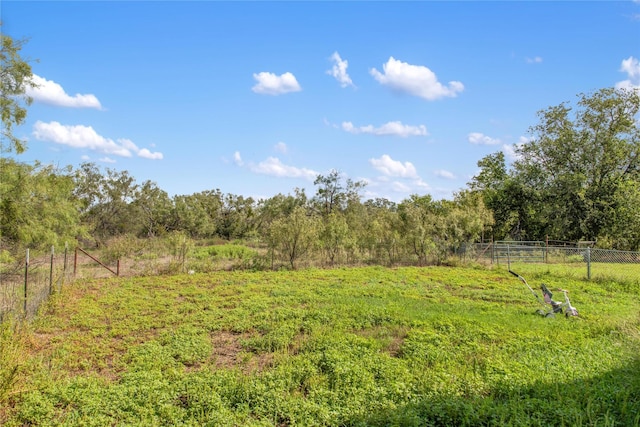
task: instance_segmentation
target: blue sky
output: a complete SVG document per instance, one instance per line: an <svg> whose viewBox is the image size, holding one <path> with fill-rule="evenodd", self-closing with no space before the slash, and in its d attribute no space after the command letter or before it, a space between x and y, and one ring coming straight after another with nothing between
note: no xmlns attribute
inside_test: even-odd
<svg viewBox="0 0 640 427"><path fill-rule="evenodd" d="M315 194L314 177L336 168L345 178L367 181L364 198L384 197L398 202L412 194L431 194L435 199L449 198L477 173L477 160L502 149L511 160L514 146L527 140L529 127L537 123L537 111L566 101L574 102L579 94L613 86L640 87L640 1L570 2L204 2L55 2L1 1L2 32L17 39L28 38L21 55L30 59L39 88L30 94L34 99L26 122L15 133L28 141L28 151L18 157L23 161L77 166L86 160L116 170L127 170L141 183L149 179L173 196L220 188L221 192L261 198L305 188L309 196Z"/></svg>

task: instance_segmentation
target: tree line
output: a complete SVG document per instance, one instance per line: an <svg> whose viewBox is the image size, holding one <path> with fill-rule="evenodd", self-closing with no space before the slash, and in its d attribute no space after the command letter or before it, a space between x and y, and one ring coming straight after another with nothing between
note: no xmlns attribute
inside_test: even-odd
<svg viewBox="0 0 640 427"><path fill-rule="evenodd" d="M568 241L587 240L596 242L599 247L632 250L640 250L640 158L639 91L604 88L589 94L580 94L575 105L564 103L538 112L538 123L530 128L531 138L515 148L515 158L509 165L503 152L492 153L478 161L479 173L450 200L435 200L429 195L414 194L397 204L384 198L364 200L361 194L366 183L346 179L336 169L315 178L315 194L307 195L303 189L259 200L215 189L171 197L151 180L140 183L126 171L103 169L90 162L76 168L19 162L19 156L27 146L12 134L12 129L24 121L30 100L25 95L25 87L32 85L30 65L19 57L21 45L2 34L2 156L0 162L0 248L5 257L21 248L59 245L76 239L104 246L110 239L125 235L152 238L179 232L192 239L251 240L269 249L270 253L294 269L299 260L312 251L330 264L368 260L391 263L408 257L421 264L442 262L468 244L483 239L544 240L545 236Z"/></svg>

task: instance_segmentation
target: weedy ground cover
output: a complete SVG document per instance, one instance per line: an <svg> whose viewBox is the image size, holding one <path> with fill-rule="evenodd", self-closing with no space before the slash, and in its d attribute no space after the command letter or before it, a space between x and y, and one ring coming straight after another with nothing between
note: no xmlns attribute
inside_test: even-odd
<svg viewBox="0 0 640 427"><path fill-rule="evenodd" d="M7 323L0 326L0 421L9 426L34 425L86 426L121 425L326 425L402 425L511 426L590 425L640 425L640 291L636 282L588 282L556 275L551 271L531 272L530 285L570 288L572 302L580 311L580 318L544 318L533 314L538 307L529 289L503 269L430 267L432 268L366 268L265 272L226 272L158 277L101 279L79 282L54 297L38 319L21 332Z"/></svg>

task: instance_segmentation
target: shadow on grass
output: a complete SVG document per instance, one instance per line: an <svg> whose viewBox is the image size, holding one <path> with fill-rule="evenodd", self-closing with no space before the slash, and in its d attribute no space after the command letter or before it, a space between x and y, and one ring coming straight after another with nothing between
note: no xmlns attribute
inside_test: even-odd
<svg viewBox="0 0 640 427"><path fill-rule="evenodd" d="M423 399L396 409L370 413L366 417L350 420L346 425L363 426L623 426L627 427L640 426L640 357L628 366L608 372L598 377L567 382L549 383L538 383L526 388L512 388L507 383L483 397L439 396Z"/></svg>

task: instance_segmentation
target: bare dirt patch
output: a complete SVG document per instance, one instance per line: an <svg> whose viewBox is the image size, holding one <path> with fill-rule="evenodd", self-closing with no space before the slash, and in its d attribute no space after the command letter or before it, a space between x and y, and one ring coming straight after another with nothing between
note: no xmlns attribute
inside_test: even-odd
<svg viewBox="0 0 640 427"><path fill-rule="evenodd" d="M260 372L272 365L274 357L271 353L262 353L258 354L246 351L242 344L242 340L248 338L249 334L236 334L226 331L218 331L211 335L213 350L210 360L211 365L218 369L240 368L246 372Z"/></svg>

